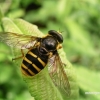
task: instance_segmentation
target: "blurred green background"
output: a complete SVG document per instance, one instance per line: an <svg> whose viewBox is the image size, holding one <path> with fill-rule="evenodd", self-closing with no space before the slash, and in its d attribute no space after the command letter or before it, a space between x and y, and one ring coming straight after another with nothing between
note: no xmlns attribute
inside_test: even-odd
<svg viewBox="0 0 100 100"><path fill-rule="evenodd" d="M79 100L100 100L100 0L0 0L0 8L5 17L8 17L12 19L15 18L21 18L31 23L36 24L43 33L47 33L48 31L52 29L61 31L64 38L63 48L66 53L66 56L69 61L73 64L73 68L75 69L79 88ZM21 77L14 64L11 60L12 58L12 54L10 48L6 45L2 43L0 43L0 100L31 100L31 97L26 87L24 82ZM93 94L86 94L86 92L96 92ZM1 27L0 26L0 31L2 31Z"/></svg>

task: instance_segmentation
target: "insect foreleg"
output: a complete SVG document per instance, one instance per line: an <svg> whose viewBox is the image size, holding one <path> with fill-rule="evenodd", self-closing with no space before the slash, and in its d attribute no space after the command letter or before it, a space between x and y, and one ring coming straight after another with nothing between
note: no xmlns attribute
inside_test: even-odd
<svg viewBox="0 0 100 100"><path fill-rule="evenodd" d="M22 48L21 50L21 53L22 55L18 57L14 58L12 58L12 61L15 60L19 59L24 57L24 53Z"/></svg>

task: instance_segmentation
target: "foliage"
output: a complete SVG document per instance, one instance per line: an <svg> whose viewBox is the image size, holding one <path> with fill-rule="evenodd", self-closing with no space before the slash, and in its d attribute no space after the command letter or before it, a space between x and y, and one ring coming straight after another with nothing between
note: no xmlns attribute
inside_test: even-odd
<svg viewBox="0 0 100 100"><path fill-rule="evenodd" d="M59 94L59 91L63 92L64 91L59 90L58 92L58 90L52 82L52 81L48 73L47 67L41 71L41 72L36 75L32 77L25 77L23 74L23 77L29 88L29 90L32 96L35 97L36 100L41 100L39 99L44 100L45 98L45 100L49 99L47 100L55 100L55 97L58 100L68 99L68 100L73 98L77 98L78 90L77 85L75 81L75 76L73 75L73 71L70 64L66 59L65 54L62 53L65 51L61 50L60 56L61 56L63 62L65 60L66 63L64 64L68 65L66 67L66 72L68 76L68 79L70 84L70 88L72 92L71 93L70 97L67 98L66 94L63 94L63 98L62 97L60 93ZM4 30L5 31L16 32L20 34L28 34L41 36L44 34L38 30L37 26L31 24L21 19L17 19L11 20L7 18L2 18L2 26ZM12 48L13 49L15 58L21 55L21 52L18 50L20 49ZM18 69L21 63L21 59L19 59L15 61L15 64L17 65Z"/></svg>
<svg viewBox="0 0 100 100"><path fill-rule="evenodd" d="M100 0L41 0L5 0L5 2L1 0L0 2L1 12L2 10L4 16L11 18L17 18L19 17L24 19L32 23L37 25L42 32L47 33L47 31L51 29L63 31L62 33L64 37L64 41L63 46L66 53L67 58L75 67L76 73L78 77L78 83L80 87L80 95L79 100L98 100L100 99L99 95L86 95L85 93L86 91L93 92L99 92L100 90L99 86L100 80L99 74L100 70L100 34L99 30L100 24L100 12L99 14L100 8ZM17 72L14 71L16 71L14 66L11 62L11 53L9 49L6 45L0 43L0 72L0 87L6 87L6 93L5 91L1 92L0 90L0 97L6 98L9 100L13 99L13 97L18 98L25 98L26 92L24 84L19 77ZM22 91L24 90L24 92L22 92L18 89L20 83L20 88L22 88ZM12 87L7 87L8 85L9 83ZM0 32L2 30L1 26L0 28ZM4 96L3 97L3 93L7 95ZM14 73L11 73L13 69ZM11 95L9 97L8 94L9 94ZM10 79L11 83L9 81ZM1 20L1 15L0 18ZM6 67L1 67L4 66ZM1 77L2 74L2 79ZM19 93L21 92L22 94Z"/></svg>

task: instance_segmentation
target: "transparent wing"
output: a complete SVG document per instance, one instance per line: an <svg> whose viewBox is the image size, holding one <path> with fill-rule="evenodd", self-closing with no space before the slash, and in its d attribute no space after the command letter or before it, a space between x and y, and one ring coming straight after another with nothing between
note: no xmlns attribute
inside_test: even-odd
<svg viewBox="0 0 100 100"><path fill-rule="evenodd" d="M57 54L53 56L53 57L49 59L49 65L48 69L49 67L48 71L49 69L49 73L51 77L51 78L53 81L56 87L57 86L61 91L65 92L69 97L70 93L70 86L67 75L66 74L64 70L64 65L61 61L60 56L59 58L58 52Z"/></svg>
<svg viewBox="0 0 100 100"><path fill-rule="evenodd" d="M35 45L33 44L35 44L37 39L39 39L39 38L34 36L28 35L24 35L15 33L7 32L0 32L0 41L7 43L6 44L10 46L15 47L22 49L30 48L31 47Z"/></svg>
<svg viewBox="0 0 100 100"><path fill-rule="evenodd" d="M20 65L22 62L23 58L20 58L21 57L22 55L21 49L23 49L24 56L28 51L28 48L33 47L36 42L38 41L39 37L34 36L30 35L26 35L20 34L9 32L0 32L0 41L3 42L12 47L11 49L13 53L13 57L14 56L13 58L18 58L20 59L18 59L14 60L14 62L16 66L20 66Z"/></svg>

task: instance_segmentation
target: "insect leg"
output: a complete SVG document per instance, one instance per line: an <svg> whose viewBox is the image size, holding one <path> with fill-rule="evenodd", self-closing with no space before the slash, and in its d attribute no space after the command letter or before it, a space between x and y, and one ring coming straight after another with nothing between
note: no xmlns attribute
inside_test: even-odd
<svg viewBox="0 0 100 100"><path fill-rule="evenodd" d="M12 58L12 62L14 60L16 60L24 57L24 53L22 49L21 50L22 55L18 57L14 58Z"/></svg>

